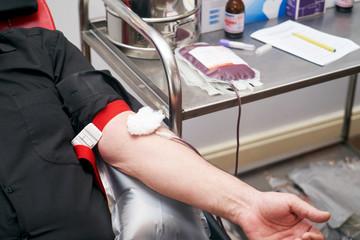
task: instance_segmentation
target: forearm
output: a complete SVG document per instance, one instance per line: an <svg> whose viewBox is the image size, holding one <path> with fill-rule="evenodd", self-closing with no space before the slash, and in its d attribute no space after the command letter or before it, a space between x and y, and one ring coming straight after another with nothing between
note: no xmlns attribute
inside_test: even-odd
<svg viewBox="0 0 360 240"><path fill-rule="evenodd" d="M257 194L256 190L227 173L213 166L204 160L188 147L178 142L166 139L153 134L142 136L131 136L127 131L126 126L127 116L133 113L125 112L120 114L108 123L103 132L103 136L98 145L100 153L103 159L123 172L135 177L159 193L195 206L220 216L227 217L229 220L236 221L241 211L245 211L246 206L250 205L247 201Z"/></svg>

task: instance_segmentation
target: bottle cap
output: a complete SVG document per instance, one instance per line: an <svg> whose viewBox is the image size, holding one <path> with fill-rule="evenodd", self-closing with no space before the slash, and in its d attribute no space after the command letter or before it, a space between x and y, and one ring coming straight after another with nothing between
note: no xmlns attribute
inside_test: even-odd
<svg viewBox="0 0 360 240"><path fill-rule="evenodd" d="M262 54L263 54L272 49L272 45L270 44L265 44L262 46L257 48L255 52L255 54L259 55Z"/></svg>

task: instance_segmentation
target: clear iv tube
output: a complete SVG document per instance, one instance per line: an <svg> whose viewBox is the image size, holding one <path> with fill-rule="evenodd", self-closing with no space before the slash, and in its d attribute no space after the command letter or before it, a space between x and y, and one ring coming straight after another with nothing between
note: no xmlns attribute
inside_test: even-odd
<svg viewBox="0 0 360 240"><path fill-rule="evenodd" d="M238 110L237 127L237 138L236 136L237 142L236 150L235 167L234 176L237 176L238 172L239 153L240 142L239 137L240 139L240 128L241 110L241 97L240 97L238 92L236 88L233 84L234 83L230 83L230 85L235 93L237 97L238 101Z"/></svg>

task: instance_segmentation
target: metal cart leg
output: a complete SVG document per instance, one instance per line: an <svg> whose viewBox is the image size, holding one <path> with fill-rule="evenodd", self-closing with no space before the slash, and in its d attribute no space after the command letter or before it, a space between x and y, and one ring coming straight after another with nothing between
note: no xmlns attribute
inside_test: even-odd
<svg viewBox="0 0 360 240"><path fill-rule="evenodd" d="M348 90L345 108L344 120L342 132L342 139L345 143L348 139L349 135L350 127L352 112L353 105L355 96L355 92L357 79L357 74L354 74L350 76Z"/></svg>
<svg viewBox="0 0 360 240"><path fill-rule="evenodd" d="M89 1L87 0L79 0L79 6L80 26L80 32L81 48L82 52L89 62L91 62L91 55L90 47L87 43L86 45L85 41L84 41L81 33L89 29L88 22L89 24L89 11L88 7Z"/></svg>

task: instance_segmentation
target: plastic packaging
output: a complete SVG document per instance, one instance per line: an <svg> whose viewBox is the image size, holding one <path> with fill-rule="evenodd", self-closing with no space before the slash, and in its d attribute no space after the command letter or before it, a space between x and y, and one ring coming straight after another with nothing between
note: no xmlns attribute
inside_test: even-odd
<svg viewBox="0 0 360 240"><path fill-rule="evenodd" d="M194 207L166 197L152 190L137 180L129 176L124 174L102 161L98 161L100 175L105 189L112 218L113 229L115 236L115 240L154 240L152 239L163 240L176 239L180 240L184 239L189 240L208 240L210 235L209 228L205 217L200 209Z"/></svg>
<svg viewBox="0 0 360 240"><path fill-rule="evenodd" d="M310 168L300 169L293 170L289 175L290 178L303 189L307 196L309 196L316 206L331 213L331 217L328 223L330 227L336 229L349 239L360 239L360 217L359 213L360 205L360 161L352 162L337 161L339 162L320 162L310 165Z"/></svg>
<svg viewBox="0 0 360 240"><path fill-rule="evenodd" d="M312 205L315 205L309 197L292 181L288 178L281 178L273 177L270 173L266 173L266 179L267 179L270 186L276 191L289 193L297 195L298 197ZM321 231L324 236L326 240L348 240L348 238L344 238L341 233L337 230L329 227L327 223L313 223L314 226Z"/></svg>

